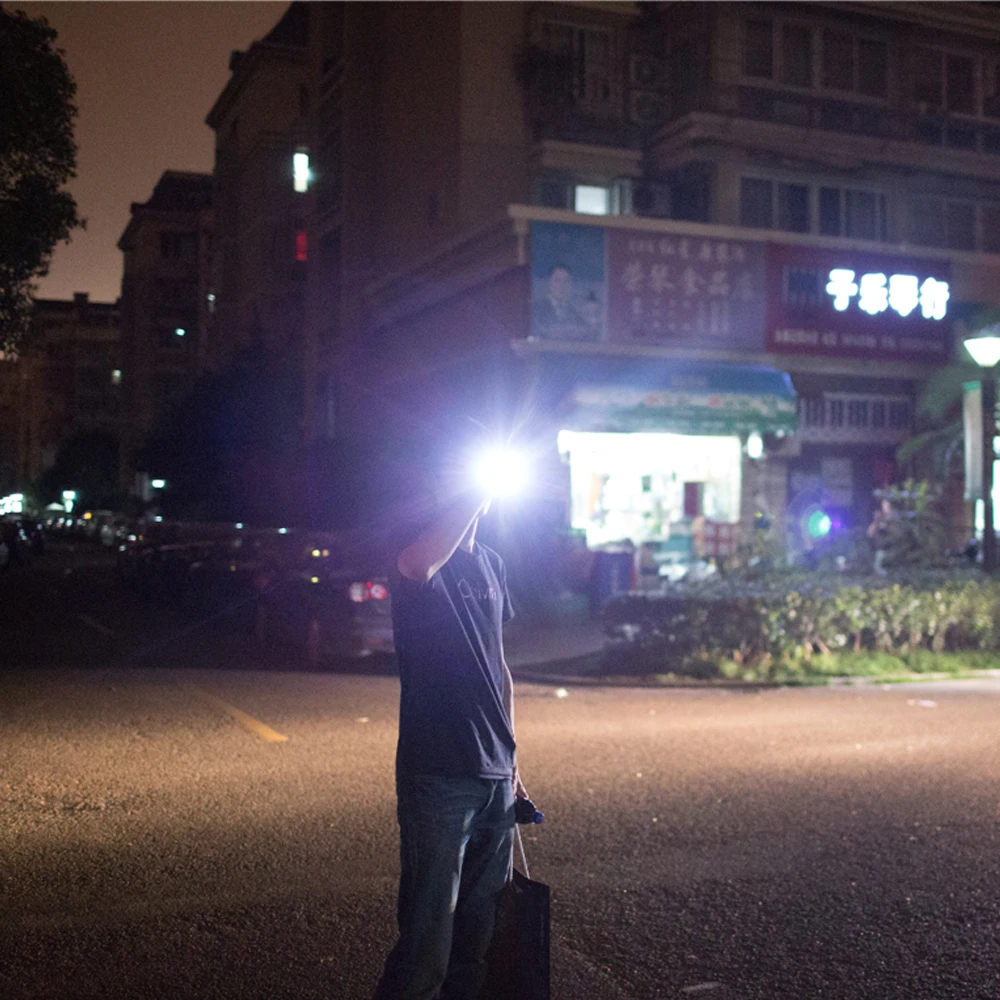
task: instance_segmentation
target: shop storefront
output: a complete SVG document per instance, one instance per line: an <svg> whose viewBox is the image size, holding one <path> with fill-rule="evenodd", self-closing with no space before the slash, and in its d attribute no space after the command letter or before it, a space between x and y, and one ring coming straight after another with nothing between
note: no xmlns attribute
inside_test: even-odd
<svg viewBox="0 0 1000 1000"><path fill-rule="evenodd" d="M574 224L531 220L531 332L525 348L567 472L567 523L593 549L624 543L718 556L731 553L756 514L780 522L790 513L792 534L802 512L823 511L817 523L845 527L862 523L872 505L872 490L896 480L895 450L914 430L915 398L920 381L951 354L951 277L949 261L723 237L715 230L653 231L627 226Z"/></svg>
<svg viewBox="0 0 1000 1000"><path fill-rule="evenodd" d="M628 361L558 355L545 357L540 372L551 398L549 409L560 460L568 470L568 523L594 548L627 542L638 548L652 542L681 555L700 545L705 527L727 525L732 542L744 512L745 465L760 460L765 436L781 439L795 431L795 396L788 375L768 367L645 359Z"/></svg>

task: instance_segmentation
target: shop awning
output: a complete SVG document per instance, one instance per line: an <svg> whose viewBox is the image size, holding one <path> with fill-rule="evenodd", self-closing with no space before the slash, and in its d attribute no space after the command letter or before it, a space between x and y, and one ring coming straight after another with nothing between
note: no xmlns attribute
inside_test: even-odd
<svg viewBox="0 0 1000 1000"><path fill-rule="evenodd" d="M772 367L641 358L624 360L561 355L544 358L542 378L563 427L574 430L630 432L654 431L690 434L721 435L760 433L790 433L796 430L796 399L789 375Z"/></svg>

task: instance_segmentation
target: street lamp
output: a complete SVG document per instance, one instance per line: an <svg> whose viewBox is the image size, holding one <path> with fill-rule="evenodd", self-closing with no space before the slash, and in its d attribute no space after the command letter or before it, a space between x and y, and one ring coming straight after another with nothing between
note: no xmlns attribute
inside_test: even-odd
<svg viewBox="0 0 1000 1000"><path fill-rule="evenodd" d="M991 574L997 566L997 548L994 524L993 489L994 439L996 435L996 367L1000 360L1000 336L984 333L964 339L964 346L978 366L984 370L981 385L982 415L982 484L984 517L983 536L983 570Z"/></svg>

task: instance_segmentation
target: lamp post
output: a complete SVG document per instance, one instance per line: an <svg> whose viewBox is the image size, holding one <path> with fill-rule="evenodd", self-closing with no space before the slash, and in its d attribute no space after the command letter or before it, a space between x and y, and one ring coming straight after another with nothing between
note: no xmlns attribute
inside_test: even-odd
<svg viewBox="0 0 1000 1000"><path fill-rule="evenodd" d="M991 574L997 567L997 547L994 523L993 490L994 440L996 434L996 367L1000 360L1000 336L984 333L964 339L964 346L978 366L983 369L981 385L982 415L982 484L984 517L983 538L983 570Z"/></svg>

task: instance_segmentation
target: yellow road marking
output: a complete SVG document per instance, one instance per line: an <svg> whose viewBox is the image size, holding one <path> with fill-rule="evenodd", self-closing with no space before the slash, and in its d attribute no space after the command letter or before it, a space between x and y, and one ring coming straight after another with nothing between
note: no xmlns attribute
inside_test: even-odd
<svg viewBox="0 0 1000 1000"><path fill-rule="evenodd" d="M247 731L269 742L282 742L287 741L288 737L277 732L270 727L226 702L217 696L194 685L184 685L203 700L208 702L218 708L233 719L236 723Z"/></svg>

